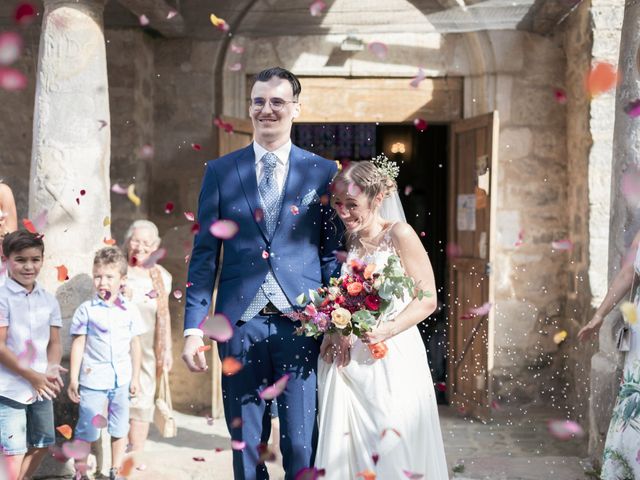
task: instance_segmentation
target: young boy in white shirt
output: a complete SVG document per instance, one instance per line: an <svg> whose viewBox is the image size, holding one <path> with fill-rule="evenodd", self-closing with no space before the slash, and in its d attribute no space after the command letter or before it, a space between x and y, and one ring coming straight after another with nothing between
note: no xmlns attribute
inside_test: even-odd
<svg viewBox="0 0 640 480"><path fill-rule="evenodd" d="M8 269L9 277L0 289L0 445L1 451L0 468L4 462L10 480L21 480L29 478L33 475L47 452L47 447L55 443L54 417L52 399L62 390L63 384L60 374L67 371L59 365L62 354L59 330L62 324L59 304L54 296L44 290L36 281L43 264L44 245L41 236L25 231L16 231L6 235L2 243L3 257Z"/></svg>
<svg viewBox="0 0 640 480"><path fill-rule="evenodd" d="M117 247L105 247L95 254L93 268L93 280L96 293L94 298L81 304L74 313L70 332L73 336L71 349L69 395L71 400L80 404L74 438L88 442L94 442L99 439L102 417L107 420L108 433L111 437L111 459L110 480L115 480L121 467L125 451L129 426L129 395L135 396L139 389L139 381L141 350L138 336L146 331L137 307L119 294L126 277L128 263L125 256ZM86 458L76 462L76 468L81 475L80 479L86 479Z"/></svg>

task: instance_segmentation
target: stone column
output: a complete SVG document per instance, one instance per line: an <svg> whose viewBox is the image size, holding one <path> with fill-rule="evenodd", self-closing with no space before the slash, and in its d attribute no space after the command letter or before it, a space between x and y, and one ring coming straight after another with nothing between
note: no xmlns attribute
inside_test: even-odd
<svg viewBox="0 0 640 480"><path fill-rule="evenodd" d="M640 98L640 88L637 58L640 41L640 0L627 0L625 4L624 16L621 34L618 68L622 77L622 82L617 89L615 115L611 190L611 209L609 243L609 284L619 269L621 260L635 233L631 227L637 205L631 203L622 196L620 186L623 174L628 170L640 168L640 132L637 127L637 121L629 116L623 109L631 102ZM616 350L614 335L620 326L621 316L618 310L614 309L606 319L601 330L599 352L591 359L590 433L589 451L591 455L600 459L603 449L612 409L618 390L623 358Z"/></svg>
<svg viewBox="0 0 640 480"><path fill-rule="evenodd" d="M40 279L45 288L56 295L60 303L65 324L63 331L63 344L68 354L69 348L68 324L75 308L92 293L91 270L94 251L104 245L103 239L110 236L110 229L104 220L110 215L110 120L105 45L102 16L105 0L45 0L40 42L35 100L29 202L29 216L33 220L46 210L47 224L43 229L45 242L45 262ZM56 266L67 266L69 281L59 282Z"/></svg>

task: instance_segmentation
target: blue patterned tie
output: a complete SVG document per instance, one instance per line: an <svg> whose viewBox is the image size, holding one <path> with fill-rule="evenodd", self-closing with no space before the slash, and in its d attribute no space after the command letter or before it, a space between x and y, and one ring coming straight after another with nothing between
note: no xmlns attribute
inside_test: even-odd
<svg viewBox="0 0 640 480"><path fill-rule="evenodd" d="M278 158L275 154L268 152L262 157L263 167L263 174L258 187L264 211L264 217L269 236L273 235L279 216L282 200L282 194L279 190L274 173ZM286 296L270 270L269 270L262 285L247 309L242 316L240 320L247 321L254 317L260 310L270 302L275 306L283 313L288 313L293 310Z"/></svg>
<svg viewBox="0 0 640 480"><path fill-rule="evenodd" d="M264 215L269 236L273 234L279 213L277 207L280 196L280 194L274 173L278 158L275 154L268 152L262 157L263 167L263 175L258 188L264 208Z"/></svg>

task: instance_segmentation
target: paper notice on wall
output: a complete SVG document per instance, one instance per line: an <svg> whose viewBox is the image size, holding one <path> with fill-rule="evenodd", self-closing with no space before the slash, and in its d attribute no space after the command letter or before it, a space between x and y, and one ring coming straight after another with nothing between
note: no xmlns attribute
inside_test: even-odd
<svg viewBox="0 0 640 480"><path fill-rule="evenodd" d="M472 194L461 194L457 196L457 227L458 231L476 231L476 193Z"/></svg>

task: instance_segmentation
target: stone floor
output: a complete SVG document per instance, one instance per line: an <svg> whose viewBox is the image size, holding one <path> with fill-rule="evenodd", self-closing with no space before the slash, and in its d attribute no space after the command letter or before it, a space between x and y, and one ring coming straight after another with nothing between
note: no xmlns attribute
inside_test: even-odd
<svg viewBox="0 0 640 480"><path fill-rule="evenodd" d="M460 480L466 479L577 480L597 477L588 475L589 465L580 460L586 456L586 440L558 441L547 433L546 420L553 418L552 414L539 408L511 413L499 412L491 423L485 424L469 418L463 418L450 408L440 406L441 424L451 477ZM135 470L129 478L133 480L197 480L232 479L230 443L223 420L216 420L210 426L204 417L177 413L179 435L172 439L161 439L153 432L147 445L146 451L135 460L144 466L144 470ZM283 478L283 472L278 464L269 463L271 478L279 480ZM44 475L40 479L66 478L59 476Z"/></svg>

